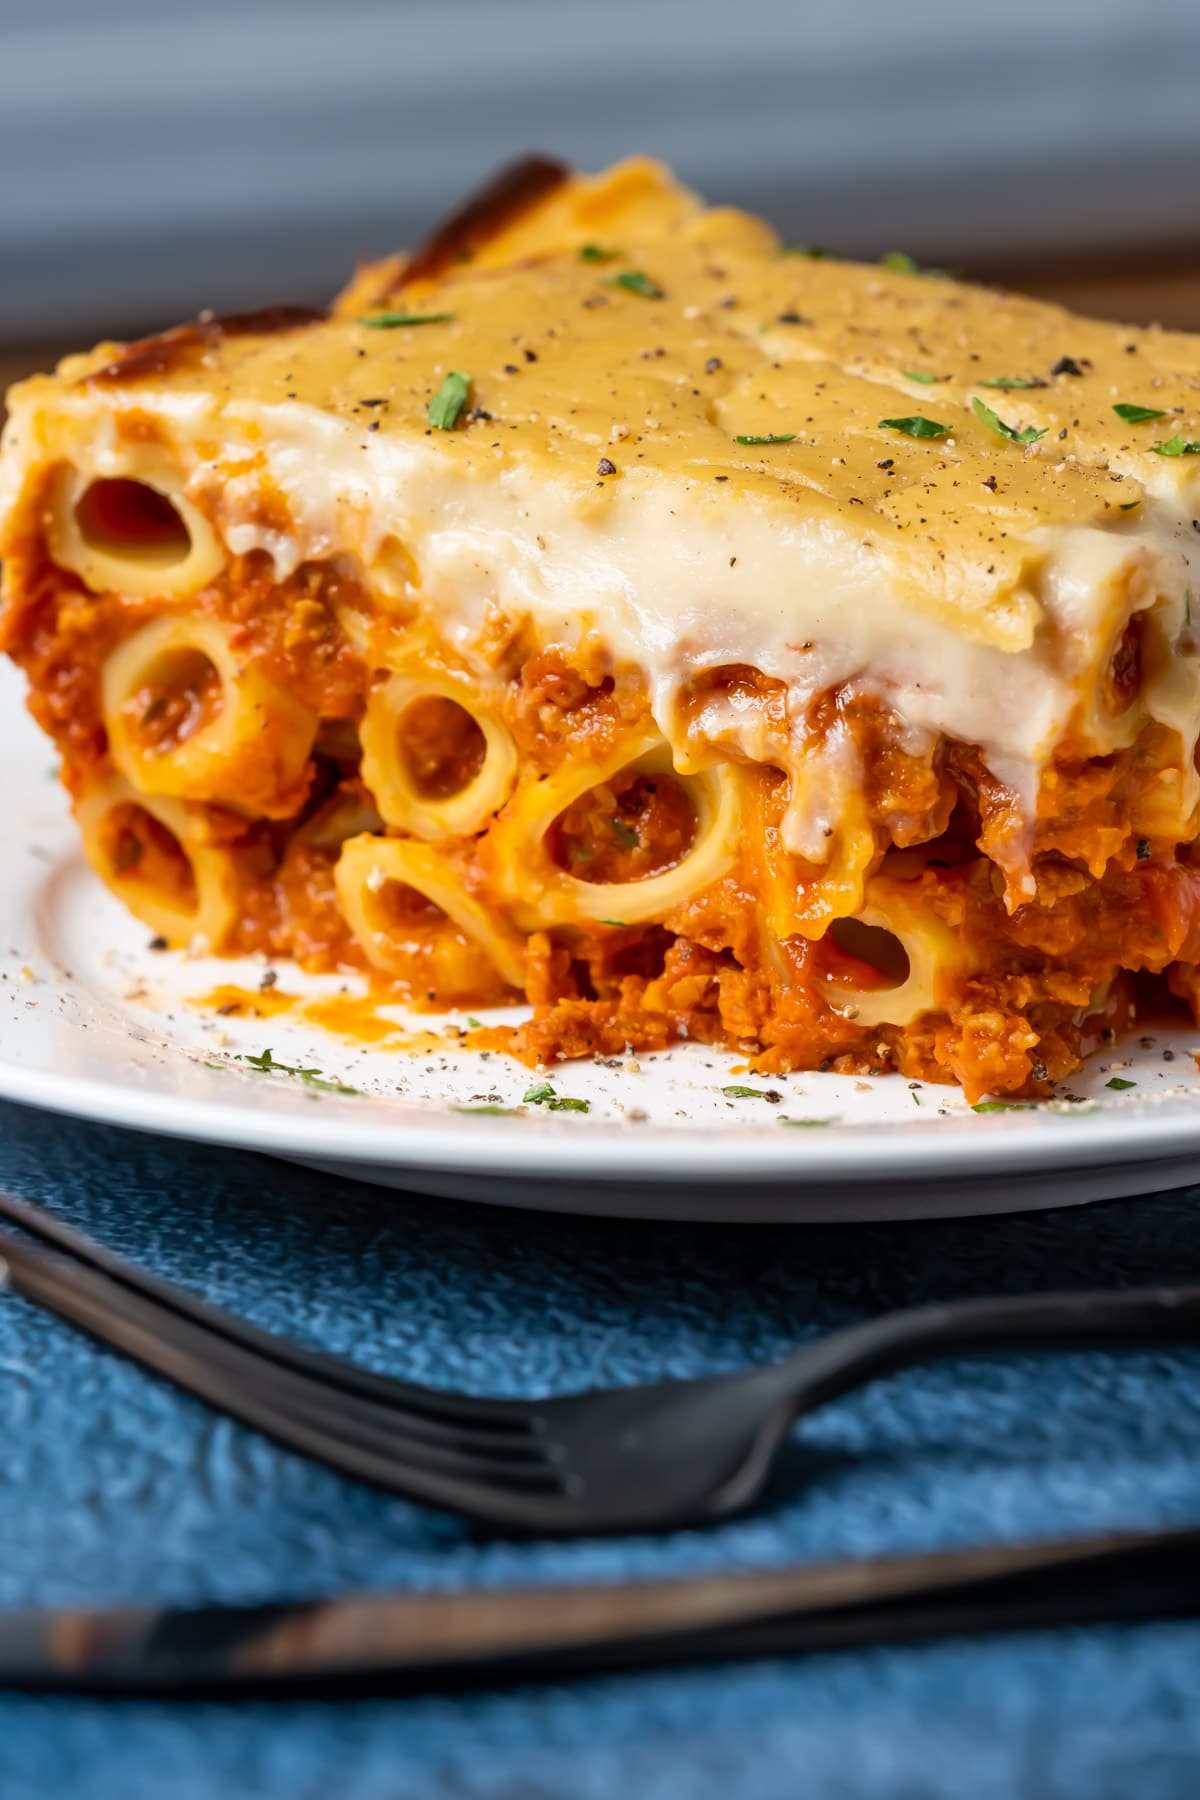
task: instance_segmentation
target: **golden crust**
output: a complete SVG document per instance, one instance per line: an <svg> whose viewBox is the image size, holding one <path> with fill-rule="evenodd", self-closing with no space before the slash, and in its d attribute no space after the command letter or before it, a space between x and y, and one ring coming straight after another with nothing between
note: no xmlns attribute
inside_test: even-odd
<svg viewBox="0 0 1200 1800"><path fill-rule="evenodd" d="M1148 488L1168 493L1198 479L1200 458L1157 458L1150 447L1165 436L1200 437L1200 343L1182 334L1131 330L1076 319L1054 307L920 274L781 253L773 234L740 213L704 209L655 165L638 159L600 176L547 184L545 197L478 244L474 259L407 283L402 259L362 271L325 321L273 317L265 335L209 321L113 357L111 346L14 395L53 408L82 377L111 389L196 390L263 409L290 401L372 425L385 437L428 440L427 404L450 368L471 374L471 413L457 432L437 434L436 451L487 483L518 462L592 493L588 511L599 520L617 485L681 477L699 509L747 505L770 510L783 531L801 518L843 528L883 560L911 603L1006 649L1028 644L1039 619L1033 579L1042 527L1116 524ZM401 281L405 309L454 313L442 324L379 330L359 323L363 311L396 296ZM978 397L1010 424L1046 433L1027 449L997 436L970 411ZM920 413L951 428L942 440L913 440L879 421ZM1119 398L1164 407L1166 420L1130 427L1111 410ZM662 292L656 299L614 284L614 277L633 268ZM998 376L1039 383L1007 392L985 385ZM613 462L618 474L596 488L600 457ZM789 435L789 443L757 447L737 439ZM583 244L594 243L611 261L582 259Z"/></svg>

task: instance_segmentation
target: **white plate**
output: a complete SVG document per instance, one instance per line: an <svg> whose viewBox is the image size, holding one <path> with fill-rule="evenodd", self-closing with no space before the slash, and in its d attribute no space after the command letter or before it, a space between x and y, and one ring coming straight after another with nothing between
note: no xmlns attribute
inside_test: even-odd
<svg viewBox="0 0 1200 1800"><path fill-rule="evenodd" d="M565 1066L550 1073L558 1095L588 1099L589 1115L528 1107L511 1117L454 1108L517 1106L536 1077L512 1060L459 1049L454 1028L465 1015L394 1019L409 1048L365 1048L291 1014L258 1018L223 1017L199 1001L221 983L257 992L267 965L151 952L146 929L130 919L85 868L54 771L52 751L24 713L21 683L9 667L0 668L0 841L8 851L0 897L0 1096L113 1124L278 1155L383 1184L443 1195L569 1211L696 1219L839 1220L994 1212L1100 1199L1200 1180L1200 1075L1191 1051L1200 1034L1167 1029L1104 1054L1067 1091L1084 1102L979 1116L949 1088L816 1074L770 1079L748 1076L738 1057L689 1044L655 1056ZM348 985L337 978L304 978L283 964L263 1004L285 993L320 999ZM261 1073L236 1058L269 1050L275 1059L359 1090L344 1096L295 1075ZM721 1090L733 1083L772 1093L776 1099L728 1097ZM1113 1078L1137 1083L1118 1094L1105 1086Z"/></svg>

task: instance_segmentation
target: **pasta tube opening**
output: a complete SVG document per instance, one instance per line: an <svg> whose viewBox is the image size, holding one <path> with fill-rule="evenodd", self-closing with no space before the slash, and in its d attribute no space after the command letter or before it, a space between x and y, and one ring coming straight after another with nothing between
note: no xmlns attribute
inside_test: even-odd
<svg viewBox="0 0 1200 1800"><path fill-rule="evenodd" d="M442 852L422 842L362 836L346 841L334 872L339 908L368 961L375 967L398 978L431 1001L501 996L504 988L522 988L524 980L523 944L519 936L487 910L464 886L461 867Z"/></svg>
<svg viewBox="0 0 1200 1800"><path fill-rule="evenodd" d="M305 794L307 764L319 723L313 711L237 655L226 628L214 619L165 616L141 628L115 650L103 666L102 687L105 721L113 760L124 775L144 793L222 803L248 814L282 817L292 813Z"/></svg>
<svg viewBox="0 0 1200 1800"><path fill-rule="evenodd" d="M459 794L477 779L487 757L487 742L480 724L465 707L447 696L432 694L416 699L407 709L399 725L399 750L412 788L422 800L438 802Z"/></svg>
<svg viewBox="0 0 1200 1800"><path fill-rule="evenodd" d="M50 554L60 566L75 572L93 592L116 592L135 598L191 594L216 578L225 558L211 525L182 492L177 477L154 456L133 460L129 472L93 476L73 466L62 471L52 488L48 524Z"/></svg>
<svg viewBox="0 0 1200 1800"><path fill-rule="evenodd" d="M833 920L828 933L845 956L876 974L879 989L897 989L908 980L911 970L910 960L901 938L891 931L858 918Z"/></svg>
<svg viewBox="0 0 1200 1800"><path fill-rule="evenodd" d="M394 674L371 693L361 730L363 778L387 823L430 842L479 832L509 796L517 774L517 753L510 734L500 720L467 685L450 675L412 676Z"/></svg>
<svg viewBox="0 0 1200 1800"><path fill-rule="evenodd" d="M490 837L489 850L497 881L509 890L519 922L528 928L594 921L636 924L660 920L727 873L736 859L742 810L741 786L735 767L724 763L690 776L676 772L669 747L654 736L640 736L617 747L608 757L583 765L569 765L519 791ZM661 781L664 804L657 808L663 839L656 842L648 824L636 832L618 809L619 796L645 801ZM598 860L588 821L608 817L608 827ZM593 860L579 859L590 843ZM593 871L616 878L590 879Z"/></svg>
<svg viewBox="0 0 1200 1800"><path fill-rule="evenodd" d="M1136 612L1127 620L1114 645L1107 664L1101 691L1106 708L1115 718L1125 714L1141 692L1143 675L1143 647L1147 621L1145 612Z"/></svg>
<svg viewBox="0 0 1200 1800"><path fill-rule="evenodd" d="M925 905L909 883L877 876L867 887L867 904L853 917L834 921L823 941L826 974L819 984L825 1000L844 1016L870 1028L882 1024L906 1026L923 1014L946 1006L954 983L970 971L970 956L954 932Z"/></svg>
<svg viewBox="0 0 1200 1800"><path fill-rule="evenodd" d="M102 879L131 912L172 947L221 948L236 918L239 905L236 861L230 852L206 842L184 805L139 794L119 779L98 785L85 795L77 808L86 857Z"/></svg>
<svg viewBox="0 0 1200 1800"><path fill-rule="evenodd" d="M108 557L123 557L169 569L187 559L192 549L192 538L184 519L170 498L146 482L119 477L94 480L85 488L74 506L75 521L83 543L91 550Z"/></svg>
<svg viewBox="0 0 1200 1800"><path fill-rule="evenodd" d="M555 821L548 836L549 853L557 866L591 884L619 884L655 875L677 866L693 847L697 828L697 808L686 784L671 771L655 772L634 767L578 797Z"/></svg>

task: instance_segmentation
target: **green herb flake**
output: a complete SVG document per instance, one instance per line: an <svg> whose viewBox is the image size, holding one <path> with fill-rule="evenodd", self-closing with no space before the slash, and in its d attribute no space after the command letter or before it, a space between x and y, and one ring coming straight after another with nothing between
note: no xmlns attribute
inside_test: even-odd
<svg viewBox="0 0 1200 1800"><path fill-rule="evenodd" d="M1111 410L1126 423L1139 423L1167 416L1165 410L1129 403L1115 403Z"/></svg>
<svg viewBox="0 0 1200 1800"><path fill-rule="evenodd" d="M1010 441L1024 445L1034 443L1044 436L1047 428L1037 428L1029 426L1020 429L1012 427L999 418L995 411L975 396L971 403L973 412L990 430Z"/></svg>
<svg viewBox="0 0 1200 1800"><path fill-rule="evenodd" d="M923 385L928 385L938 383L948 379L948 377L929 372L914 370L904 370L900 373L907 379Z"/></svg>
<svg viewBox="0 0 1200 1800"><path fill-rule="evenodd" d="M1106 1082L1105 1087L1110 1090L1123 1091L1136 1087L1136 1081L1114 1076Z"/></svg>
<svg viewBox="0 0 1200 1800"><path fill-rule="evenodd" d="M780 254L787 256L805 257L812 260L828 259L831 253L821 246L805 244L789 244L781 247Z"/></svg>
<svg viewBox="0 0 1200 1800"><path fill-rule="evenodd" d="M518 1116L516 1109L495 1104L467 1105L457 1104L450 1109L454 1112L462 1115L483 1116L498 1116L511 1117Z"/></svg>
<svg viewBox="0 0 1200 1800"><path fill-rule="evenodd" d="M256 1054L240 1054L233 1058L256 1072L284 1075L300 1080L311 1091L347 1095L358 1095L360 1090L337 1081L326 1078L319 1069L286 1064L274 1058L271 1048L267 1048L264 1052Z"/></svg>
<svg viewBox="0 0 1200 1800"><path fill-rule="evenodd" d="M596 923L609 927L620 929L626 928L626 922L620 920L608 918L596 919Z"/></svg>
<svg viewBox="0 0 1200 1800"><path fill-rule="evenodd" d="M482 1029L482 1022L477 1018L473 1016L468 1016L466 1020L466 1024L469 1029Z"/></svg>
<svg viewBox="0 0 1200 1800"><path fill-rule="evenodd" d="M758 435L738 434L735 441L740 445L747 446L777 445L790 443L795 441L796 433L789 434L774 434Z"/></svg>
<svg viewBox="0 0 1200 1800"><path fill-rule="evenodd" d="M389 310L370 315L360 316L357 321L360 325L374 329L392 329L402 327L414 327L454 321L456 314L452 312L417 313L399 310Z"/></svg>
<svg viewBox="0 0 1200 1800"><path fill-rule="evenodd" d="M590 263L607 263L616 259L619 254L618 250L607 247L594 242L589 242L580 246L578 253L580 260Z"/></svg>
<svg viewBox="0 0 1200 1800"><path fill-rule="evenodd" d="M629 851L635 850L640 847L641 840L638 831L619 817L613 816L610 820L610 824L613 835L622 848Z"/></svg>
<svg viewBox="0 0 1200 1800"><path fill-rule="evenodd" d="M987 380L979 382L978 385L989 389L1008 390L1023 390L1043 387L1048 384L1037 378L1028 378L1012 376L998 376Z"/></svg>
<svg viewBox="0 0 1200 1800"><path fill-rule="evenodd" d="M436 429L449 431L454 428L468 396L471 380L470 374L459 371L450 371L444 379L438 391L430 400L428 406L429 423Z"/></svg>
<svg viewBox="0 0 1200 1800"><path fill-rule="evenodd" d="M1133 510L1141 504L1140 499L1125 503L1120 503L1119 509L1123 511Z"/></svg>
<svg viewBox="0 0 1200 1800"><path fill-rule="evenodd" d="M883 419L878 422L880 428L895 430L915 439L936 439L945 437L950 431L952 427L918 415Z"/></svg>
<svg viewBox="0 0 1200 1800"><path fill-rule="evenodd" d="M736 1084L722 1086L721 1091L724 1096L731 1099L749 1098L760 1099L776 1105L782 1097L778 1091L770 1089L764 1090L746 1085Z"/></svg>
<svg viewBox="0 0 1200 1800"><path fill-rule="evenodd" d="M641 270L625 270L610 278L608 284L648 299L660 299L664 297L664 290Z"/></svg>
<svg viewBox="0 0 1200 1800"><path fill-rule="evenodd" d="M880 266L892 272L938 280L952 280L956 278L954 271L936 267L919 265L910 254L900 251L894 251L886 254L880 258Z"/></svg>
<svg viewBox="0 0 1200 1800"><path fill-rule="evenodd" d="M833 1115L828 1117L781 1117L779 1123L790 1128L813 1129L831 1126L839 1122L839 1118Z"/></svg>
<svg viewBox="0 0 1200 1800"><path fill-rule="evenodd" d="M1200 440L1187 441L1177 435L1163 443L1152 447L1152 452L1161 456L1172 457L1200 455Z"/></svg>
<svg viewBox="0 0 1200 1800"><path fill-rule="evenodd" d="M257 1072L279 1073L293 1076L318 1075L319 1071L315 1069L308 1070L294 1065L288 1065L274 1058L272 1051L269 1047L262 1052L255 1054L238 1054L234 1059L243 1062Z"/></svg>
<svg viewBox="0 0 1200 1800"><path fill-rule="evenodd" d="M977 1103L972 1103L971 1110L976 1113L981 1114L1034 1110L1030 1105L1023 1103L996 1101L984 1101Z"/></svg>
<svg viewBox="0 0 1200 1800"><path fill-rule="evenodd" d="M566 1096L558 1096L550 1082L542 1081L531 1086L523 1096L523 1104L544 1105L549 1111L560 1112L588 1113L591 1105L587 1100Z"/></svg>

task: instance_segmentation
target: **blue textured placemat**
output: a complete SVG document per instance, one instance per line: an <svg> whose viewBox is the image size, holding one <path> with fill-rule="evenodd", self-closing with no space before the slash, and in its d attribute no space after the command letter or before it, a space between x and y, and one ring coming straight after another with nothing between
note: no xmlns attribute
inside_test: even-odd
<svg viewBox="0 0 1200 1800"><path fill-rule="evenodd" d="M547 1546L485 1541L457 1523L349 1484L223 1420L10 1296L0 1297L0 1603L241 1600L376 1584L454 1585L677 1572L1113 1526L1200 1522L1200 1352L1002 1358L913 1372L832 1407L810 1426L771 1505L753 1518L698 1535ZM802 1335L894 1306L1004 1289L1200 1278L1200 1191L1025 1218L833 1229L642 1226L496 1212L344 1184L257 1158L154 1140L0 1106L0 1185L53 1205L113 1246L273 1329L418 1379L514 1393L732 1367L781 1352ZM804 1796L965 1800L1191 1796L1200 1791L1200 1625L1169 1624L807 1658L469 1696L315 1703L192 1706L0 1696L0 1795L130 1800L471 1798L481 1800L771 1800Z"/></svg>

